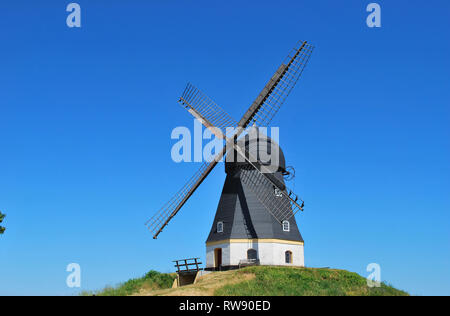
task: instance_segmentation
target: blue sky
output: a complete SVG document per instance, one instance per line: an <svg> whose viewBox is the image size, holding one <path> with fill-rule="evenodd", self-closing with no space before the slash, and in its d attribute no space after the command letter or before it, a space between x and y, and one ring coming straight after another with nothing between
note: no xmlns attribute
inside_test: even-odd
<svg viewBox="0 0 450 316"><path fill-rule="evenodd" d="M0 2L0 210L7 214L5 235L0 238L0 294L75 294L82 290L93 290L138 276L151 269L173 271L171 260L193 256L205 257L205 245L225 176L223 165L217 167L156 242L145 228L144 222L170 198L199 166L195 163L177 164L171 161L170 150L175 141L169 135L176 126L193 127L192 117L176 103L186 83L191 81L238 120L297 41L306 39L317 47L299 83L272 123L280 128L280 142L289 165L296 167L296 181L289 185L305 199L306 211L296 217L305 240L306 266L342 268L367 276L366 266L373 262L380 264L382 279L415 295L450 294L449 170L450 98L448 75L450 70L449 1L378 1L382 10L382 28L367 28L365 8L370 1L130 1L78 0L82 10L82 28L70 30L66 25L66 1L16 1ZM82 289L66 287L66 265L79 262L82 270Z"/></svg>

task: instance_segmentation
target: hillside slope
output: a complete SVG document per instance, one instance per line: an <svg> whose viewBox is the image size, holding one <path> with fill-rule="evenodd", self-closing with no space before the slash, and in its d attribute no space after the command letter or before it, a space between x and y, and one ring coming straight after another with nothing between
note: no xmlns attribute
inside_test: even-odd
<svg viewBox="0 0 450 316"><path fill-rule="evenodd" d="M366 279L355 273L342 270L319 268L303 268L256 266L232 271L210 273L200 278L197 283L179 288L170 288L171 281L175 278L175 274L162 274L152 271L142 278L129 280L116 288L108 288L99 292L82 294L109 295L121 295L182 296L238 296L242 295L257 296L278 296L282 295L301 296L402 296L409 294L394 288L383 283L380 288L368 288Z"/></svg>

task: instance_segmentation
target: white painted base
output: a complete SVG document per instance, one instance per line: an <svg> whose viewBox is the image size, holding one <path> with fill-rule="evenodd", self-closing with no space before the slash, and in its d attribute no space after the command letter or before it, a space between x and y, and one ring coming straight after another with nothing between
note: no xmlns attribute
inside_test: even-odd
<svg viewBox="0 0 450 316"><path fill-rule="evenodd" d="M304 267L304 247L303 243L291 241L270 239L266 240L262 239L248 240L237 239L211 243L206 245L206 268L216 268L215 253L215 249L220 248L222 249L222 266L238 266L240 261L247 259L247 251L250 249L256 249L260 265L294 266ZM292 263L286 263L285 255L286 251L290 251L292 254Z"/></svg>

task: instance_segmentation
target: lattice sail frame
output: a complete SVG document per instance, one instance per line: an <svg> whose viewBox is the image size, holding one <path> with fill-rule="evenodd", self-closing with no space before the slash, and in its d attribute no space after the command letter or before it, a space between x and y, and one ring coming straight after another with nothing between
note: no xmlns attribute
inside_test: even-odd
<svg viewBox="0 0 450 316"><path fill-rule="evenodd" d="M205 95L189 83L179 101L190 113L200 120L207 128L212 129L213 133L227 140L227 144L231 142L228 137L232 139L232 145L250 164L253 169L251 174L243 171L243 182L277 186L274 182L261 171L265 167L261 165L257 166L248 159L244 149L238 147L234 140L250 125L268 126L271 121L298 80L304 69L313 50L313 46L305 42L299 42L269 81L239 122L237 123L221 108ZM177 214L180 209L226 153L227 148L232 146L226 146L214 159L211 163L203 163L200 168L182 189L151 218L145 223L149 230L154 234L153 238L155 239L172 218ZM292 191L281 190L283 199L275 202L270 200L267 195L261 194L257 189L253 192L270 213L280 222L294 216L303 206L298 205L296 196L291 198ZM226 135L227 127L233 127L237 125L238 127L233 136ZM287 207L283 201L287 200L291 207ZM271 207L278 205L278 210ZM279 210L287 210L282 212Z"/></svg>
<svg viewBox="0 0 450 316"><path fill-rule="evenodd" d="M286 58L282 65L279 67L278 71L282 73L282 77L278 79L277 83L263 101L261 106L258 112L256 112L249 124L249 126L256 125L263 127L267 127L270 123L299 79L307 64L314 49L314 46L306 42L299 41L295 47Z"/></svg>
<svg viewBox="0 0 450 316"><path fill-rule="evenodd" d="M148 229L154 234L153 238L155 239L172 218L175 216L188 199L218 163L225 153L225 149L217 155L213 161L209 163L205 162L200 167L189 180L167 203L145 223Z"/></svg>
<svg viewBox="0 0 450 316"><path fill-rule="evenodd" d="M250 166L241 169L240 177L243 183L247 185L261 203L266 209L280 224L284 221L289 219L298 212L303 210L302 206L292 200L292 195L296 195L289 189L280 191L280 196L275 195L275 191L278 187L265 176Z"/></svg>
<svg viewBox="0 0 450 316"><path fill-rule="evenodd" d="M198 89L190 83L188 83L182 95L179 100L180 104L189 111L193 110L194 111L202 114L203 119L204 123L208 123L208 127L219 128L223 135L226 135L227 131L227 128L232 127L234 128L238 126L238 123L232 117L213 101ZM230 137L231 135L227 135Z"/></svg>

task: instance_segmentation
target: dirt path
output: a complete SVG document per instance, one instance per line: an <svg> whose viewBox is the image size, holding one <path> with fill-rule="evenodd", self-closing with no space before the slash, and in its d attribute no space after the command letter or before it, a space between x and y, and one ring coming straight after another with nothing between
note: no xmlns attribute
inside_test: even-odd
<svg viewBox="0 0 450 316"><path fill-rule="evenodd" d="M199 278L196 284L185 286L178 288L159 290L142 290L134 296L213 296L215 290L225 285L234 284L251 280L255 278L254 273L240 273L238 278L236 275L237 271L228 271L224 272L216 272L210 273Z"/></svg>

